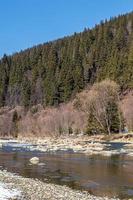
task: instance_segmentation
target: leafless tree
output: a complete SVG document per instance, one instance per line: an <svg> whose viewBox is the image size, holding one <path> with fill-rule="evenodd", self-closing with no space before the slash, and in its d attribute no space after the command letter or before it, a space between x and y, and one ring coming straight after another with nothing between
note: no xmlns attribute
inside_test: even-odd
<svg viewBox="0 0 133 200"><path fill-rule="evenodd" d="M110 116L107 112L108 103L111 102L115 102L118 106L119 104L119 100L118 96L119 89L118 85L114 82L109 80L105 80L101 82L94 84L90 90L87 90L77 96L77 103L75 100L75 104L81 108L86 114L89 118L90 114L90 112L93 112L93 115L97 123L98 123L102 130L105 130L105 126L109 135L111 132L110 127L111 125ZM120 115L119 116L120 118Z"/></svg>

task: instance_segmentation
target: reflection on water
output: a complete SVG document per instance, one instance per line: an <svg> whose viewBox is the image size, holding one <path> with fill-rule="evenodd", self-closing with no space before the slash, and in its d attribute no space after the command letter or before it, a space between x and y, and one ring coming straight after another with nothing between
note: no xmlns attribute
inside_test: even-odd
<svg viewBox="0 0 133 200"><path fill-rule="evenodd" d="M101 157L103 156L86 156L82 154L66 153L59 153L47 154L36 152L9 152L4 149L0 151L0 166L5 169L9 171L17 173L25 177L29 177L36 178L40 179L46 182L50 182L63 185L64 184L76 189L86 190L95 195L99 195L104 196L102 195L114 196L122 198L133 198L133 161L123 156ZM41 164L37 165L32 165L29 163L29 159L34 156L39 156Z"/></svg>

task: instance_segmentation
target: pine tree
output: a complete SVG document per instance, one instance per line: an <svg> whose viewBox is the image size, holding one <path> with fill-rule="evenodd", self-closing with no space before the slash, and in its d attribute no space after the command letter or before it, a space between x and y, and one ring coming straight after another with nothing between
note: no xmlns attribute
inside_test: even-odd
<svg viewBox="0 0 133 200"><path fill-rule="evenodd" d="M13 126L13 130L12 131L13 137L16 137L14 138L18 137L18 125L19 117L17 111L15 110L13 114L12 120Z"/></svg>
<svg viewBox="0 0 133 200"><path fill-rule="evenodd" d="M128 65L125 71L126 71L125 76L128 87L132 88L133 86L133 35L132 37L131 46L130 47L128 59Z"/></svg>
<svg viewBox="0 0 133 200"><path fill-rule="evenodd" d="M64 99L62 100L66 101L70 99L68 98L70 98L74 88L74 81L72 72L69 70L64 81L64 93L63 97Z"/></svg>
<svg viewBox="0 0 133 200"><path fill-rule="evenodd" d="M124 126L124 122L122 114L119 110L117 103L114 101L110 101L112 102L109 102L107 106L106 111L108 118L108 122L110 130L110 133L119 133L119 131L123 130ZM107 131L107 126L106 129Z"/></svg>
<svg viewBox="0 0 133 200"><path fill-rule="evenodd" d="M95 118L93 112L93 110L90 110L90 113L88 117L88 121L86 130L86 134L91 135L99 134L104 132L106 130L103 130Z"/></svg>
<svg viewBox="0 0 133 200"><path fill-rule="evenodd" d="M2 59L1 62L1 75L0 73L1 77L0 92L0 106L4 106L6 102L5 103L6 99L6 96L8 91L9 77L10 69L11 65L11 61L10 57L9 57L5 54ZM2 69L2 65L4 66Z"/></svg>
<svg viewBox="0 0 133 200"><path fill-rule="evenodd" d="M30 105L30 99L31 93L31 89L30 80L29 82L28 78L24 78L24 81L22 87L22 103L27 109Z"/></svg>

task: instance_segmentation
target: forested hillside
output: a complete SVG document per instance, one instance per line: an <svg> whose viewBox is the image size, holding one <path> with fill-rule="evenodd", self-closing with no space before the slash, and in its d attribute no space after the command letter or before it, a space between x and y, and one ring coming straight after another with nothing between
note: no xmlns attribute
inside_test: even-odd
<svg viewBox="0 0 133 200"><path fill-rule="evenodd" d="M71 36L51 42L45 43L15 54L11 56L4 55L0 62L0 106L4 106L6 105L10 106L23 105L27 107L38 104L47 105L57 105L60 103L68 101L70 97L74 97L76 93L81 91L87 84L92 84L97 81L100 81L106 78L109 78L116 81L120 86L122 91L129 89L133 89L133 13L131 13L114 18L109 21L101 22L100 25L96 25L92 30L86 29L81 33L75 34Z"/></svg>

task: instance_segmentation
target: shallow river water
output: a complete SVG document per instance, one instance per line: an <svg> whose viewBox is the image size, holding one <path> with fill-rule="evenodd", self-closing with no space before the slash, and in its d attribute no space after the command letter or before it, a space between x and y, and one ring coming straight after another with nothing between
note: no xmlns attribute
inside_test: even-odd
<svg viewBox="0 0 133 200"><path fill-rule="evenodd" d="M6 169L11 172L14 172L25 177L37 178L43 181L53 183L70 186L71 188L90 191L89 193L100 196L118 197L122 199L127 198L133 199L133 161L130 157L126 157L121 155L106 157L98 155L99 156L89 156L82 154L78 154L71 152L44 153L38 152L31 152L27 151L19 146L19 148L15 145L10 143L10 144L3 146L0 150L0 165L1 169ZM39 165L31 165L29 161L30 158L34 157L35 156L40 157L40 161Z"/></svg>

